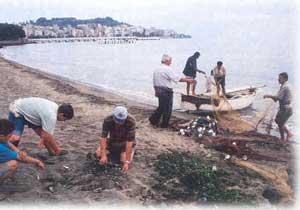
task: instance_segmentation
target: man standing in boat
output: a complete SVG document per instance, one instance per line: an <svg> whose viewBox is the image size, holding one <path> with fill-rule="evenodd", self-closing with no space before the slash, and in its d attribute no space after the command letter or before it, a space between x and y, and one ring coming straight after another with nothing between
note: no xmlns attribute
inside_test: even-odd
<svg viewBox="0 0 300 210"><path fill-rule="evenodd" d="M172 62L172 58L168 55L163 55L160 66L154 71L153 76L153 84L155 92L155 96L158 97L159 106L150 117L149 120L152 125L157 126L159 122L162 115L162 119L161 128L167 128L169 124L170 117L171 117L173 102L173 83L182 82L186 82L189 84L193 84L195 79L189 78L181 78L174 74L173 70L170 66Z"/></svg>
<svg viewBox="0 0 300 210"><path fill-rule="evenodd" d="M195 52L194 55L191 56L187 59L185 67L183 71L184 76L185 75L187 79L193 79L193 83L191 83L187 82L187 88L186 86L187 95L189 95L190 89L191 84L192 86L192 95L196 95L195 91L197 82L195 79L196 77L196 73L198 72L203 74L207 74L205 72L197 69L197 60L200 56L200 54L199 52Z"/></svg>
<svg viewBox="0 0 300 210"><path fill-rule="evenodd" d="M223 62L218 60L217 65L211 72L211 73L214 77L214 78L216 84L217 90L217 94L220 95L220 89L222 89L222 92L223 96L226 96L225 87L225 82L226 70L223 65Z"/></svg>
<svg viewBox="0 0 300 210"><path fill-rule="evenodd" d="M292 114L293 113L291 105L292 97L290 88L287 81L288 81L288 74L285 72L279 74L278 81L281 86L277 94L278 95L264 95L264 98L270 98L276 102L277 100L279 103L279 110L276 116L275 121L278 125L281 138L282 141L288 141L293 135L290 130L289 130L285 124ZM287 134L285 138L285 133Z"/></svg>

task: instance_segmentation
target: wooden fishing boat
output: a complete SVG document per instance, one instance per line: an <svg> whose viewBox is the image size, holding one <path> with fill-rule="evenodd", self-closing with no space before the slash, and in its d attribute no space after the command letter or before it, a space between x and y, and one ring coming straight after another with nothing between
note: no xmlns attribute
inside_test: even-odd
<svg viewBox="0 0 300 210"><path fill-rule="evenodd" d="M200 94L195 96L182 94L181 97L181 101L183 102L187 102L195 105L197 110L206 111L218 111L223 112L227 111L240 110L250 106L253 102L255 99L257 91L257 89L264 87L265 86L257 86L255 87L251 87L233 90L226 93L226 97L222 96L218 97L214 96L212 93L208 93Z"/></svg>

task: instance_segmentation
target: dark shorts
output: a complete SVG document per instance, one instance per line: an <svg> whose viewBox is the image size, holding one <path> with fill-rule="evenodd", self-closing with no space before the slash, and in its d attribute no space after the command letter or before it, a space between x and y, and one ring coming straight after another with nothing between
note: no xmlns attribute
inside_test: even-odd
<svg viewBox="0 0 300 210"><path fill-rule="evenodd" d="M225 76L221 76L223 77L215 77L215 82L221 84L221 85L224 89L225 85Z"/></svg>
<svg viewBox="0 0 300 210"><path fill-rule="evenodd" d="M13 134L18 136L22 136L24 129L25 125L26 125L30 128L34 129L38 128L42 128L39 126L37 126L27 121L23 116L18 117L14 117L16 116L11 112L9 112L8 119L8 120L14 124L15 128L13 132Z"/></svg>
<svg viewBox="0 0 300 210"><path fill-rule="evenodd" d="M286 108L284 109L279 109L279 110L276 116L275 121L278 125L284 125L287 121L292 115L293 113L292 108Z"/></svg>

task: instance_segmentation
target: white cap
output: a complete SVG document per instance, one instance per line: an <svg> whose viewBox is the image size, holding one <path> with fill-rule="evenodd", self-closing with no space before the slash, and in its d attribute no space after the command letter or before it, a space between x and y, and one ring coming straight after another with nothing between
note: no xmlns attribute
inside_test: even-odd
<svg viewBox="0 0 300 210"><path fill-rule="evenodd" d="M117 106L113 111L113 117L115 121L115 122L120 124L124 123L127 118L128 114L128 113L127 109L123 106Z"/></svg>

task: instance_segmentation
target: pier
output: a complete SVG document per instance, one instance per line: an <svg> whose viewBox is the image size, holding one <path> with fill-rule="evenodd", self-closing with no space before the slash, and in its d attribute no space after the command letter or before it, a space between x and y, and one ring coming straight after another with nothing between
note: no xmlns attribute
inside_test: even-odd
<svg viewBox="0 0 300 210"><path fill-rule="evenodd" d="M137 42L137 41L154 40L160 40L160 38L158 37L77 37L73 38L46 38L32 39L28 39L29 42L34 43L40 43L38 44L45 43L49 43L76 42L96 42L100 44L133 44Z"/></svg>

